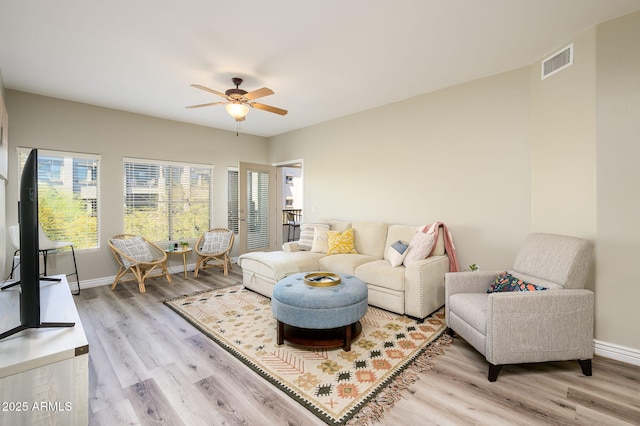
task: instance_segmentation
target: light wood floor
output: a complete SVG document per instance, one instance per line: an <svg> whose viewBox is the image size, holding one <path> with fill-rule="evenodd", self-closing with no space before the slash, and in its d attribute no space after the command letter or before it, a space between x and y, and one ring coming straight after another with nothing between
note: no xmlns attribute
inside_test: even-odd
<svg viewBox="0 0 640 426"><path fill-rule="evenodd" d="M242 282L239 269L236 265L227 278L217 269L207 270L196 280L175 273L173 286L160 279L147 280L147 293L139 294L134 283L120 284L114 292L107 286L83 290L75 299L90 345L89 418L92 425L140 424L195 425L322 425L321 421L202 334L163 304L161 300L206 289L227 286ZM377 425L567 425L640 425L640 368L599 357L594 358L592 378L583 376L577 361L504 367L496 383L486 381L486 360L457 336L444 354L436 357L436 366L403 392L404 397Z"/></svg>

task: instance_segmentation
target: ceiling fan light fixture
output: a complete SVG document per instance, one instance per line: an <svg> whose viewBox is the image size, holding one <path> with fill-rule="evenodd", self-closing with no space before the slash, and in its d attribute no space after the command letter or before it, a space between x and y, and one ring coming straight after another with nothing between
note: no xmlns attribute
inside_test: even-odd
<svg viewBox="0 0 640 426"><path fill-rule="evenodd" d="M242 121L249 111L249 106L243 103L239 102L232 102L225 106L226 111L237 121Z"/></svg>

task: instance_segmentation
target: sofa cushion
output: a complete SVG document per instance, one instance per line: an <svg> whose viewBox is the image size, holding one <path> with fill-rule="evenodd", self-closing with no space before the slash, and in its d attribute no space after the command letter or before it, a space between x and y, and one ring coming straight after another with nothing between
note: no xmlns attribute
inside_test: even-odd
<svg viewBox="0 0 640 426"><path fill-rule="evenodd" d="M299 238L298 245L299 250L308 251L312 249L315 232L316 227L321 228L329 229L329 225L325 223L304 223L300 225L300 234Z"/></svg>
<svg viewBox="0 0 640 426"><path fill-rule="evenodd" d="M333 272L334 273L341 273L355 275L355 271L357 267L365 263L374 261L379 259L374 257L362 254L336 254L334 255L321 257L318 262L320 270Z"/></svg>
<svg viewBox="0 0 640 426"><path fill-rule="evenodd" d="M448 300L449 308L451 312L455 312L463 321L470 325L480 333L485 336L487 331L487 310L489 293L458 293L450 296Z"/></svg>
<svg viewBox="0 0 640 426"><path fill-rule="evenodd" d="M405 277L405 267L393 267L388 260L376 260L374 261L362 264L355 269L355 276L366 283L398 291L404 291Z"/></svg>
<svg viewBox="0 0 640 426"><path fill-rule="evenodd" d="M537 291L542 290L546 290L546 287L536 285L532 284L505 271L499 274L495 279L494 283L491 284L487 290L487 293L500 292Z"/></svg>
<svg viewBox="0 0 640 426"><path fill-rule="evenodd" d="M351 228L351 222L339 220L331 219L330 219L325 222L330 224L330 228L332 231L343 232Z"/></svg>
<svg viewBox="0 0 640 426"><path fill-rule="evenodd" d="M360 253L376 257L379 259L383 258L385 251L385 246L388 230L388 225L381 222L354 222L352 226L355 236L355 247L358 253Z"/></svg>
<svg viewBox="0 0 640 426"><path fill-rule="evenodd" d="M408 244L415 234L419 228L417 226L405 225L388 225L387 238L385 244L384 260L390 260L389 255L390 255L389 250L391 249L391 245L400 240L401 241Z"/></svg>
<svg viewBox="0 0 640 426"><path fill-rule="evenodd" d="M328 244L327 255L342 254L356 254L359 252L355 249L354 234L354 229L348 229L342 233L335 231L328 231L327 234L328 240Z"/></svg>
<svg viewBox="0 0 640 426"><path fill-rule="evenodd" d="M408 243L405 243L400 240L398 240L389 247L385 253L385 258L388 259L392 266L395 267L402 265L403 261L406 256L408 252Z"/></svg>

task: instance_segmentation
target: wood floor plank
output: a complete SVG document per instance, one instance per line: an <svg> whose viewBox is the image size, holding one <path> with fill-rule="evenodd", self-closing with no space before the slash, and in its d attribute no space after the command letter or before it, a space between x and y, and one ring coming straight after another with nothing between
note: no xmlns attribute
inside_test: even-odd
<svg viewBox="0 0 640 426"><path fill-rule="evenodd" d="M195 390L196 384L191 382L183 374L176 364L168 364L153 371L152 376L165 395L175 412L178 413L182 422L187 425L201 425L217 423L222 423L223 419L214 405L210 404L209 400L200 393Z"/></svg>
<svg viewBox="0 0 640 426"><path fill-rule="evenodd" d="M99 340L104 348L110 363L122 387L127 387L133 385L149 378L148 371L125 336L115 324L114 326L99 330L96 333ZM89 343L91 353L91 342L90 345Z"/></svg>
<svg viewBox="0 0 640 426"><path fill-rule="evenodd" d="M112 426L119 425L136 426L146 424L141 422L138 418L128 398L123 400L109 407L109 409L105 409L95 412L90 415L90 420L89 424L92 426Z"/></svg>
<svg viewBox="0 0 640 426"><path fill-rule="evenodd" d="M226 278L219 270L207 270L196 279L178 274L173 275L173 286L160 278L147 279L147 293L140 294L135 283L120 284L114 292L108 286L85 289L75 299L89 342L90 425L132 424L229 425L320 425L325 424L301 405L254 372L162 303L166 299L241 283L241 270L236 265ZM547 363L504 366L496 383L487 382L487 360L461 338L455 337L443 355L438 356L432 369L419 375L420 379L402 392L402 398L374 426L400 425L612 425L640 425L640 368L596 356L593 361L593 376L585 378L576 362Z"/></svg>
<svg viewBox="0 0 640 426"><path fill-rule="evenodd" d="M575 402L580 405L609 416L614 415L618 418L624 421L640 423L640 408L636 407L617 398L618 395L604 394L606 395L597 394L592 391L571 387L569 390L567 398ZM631 403L638 402L637 399Z"/></svg>
<svg viewBox="0 0 640 426"><path fill-rule="evenodd" d="M640 424L640 420L636 419L630 422L626 422L614 415L608 415L599 411L583 406L579 405L576 412L576 425L587 426L637 426Z"/></svg>
<svg viewBox="0 0 640 426"><path fill-rule="evenodd" d="M96 412L114 406L126 399L122 391L122 386L115 372L112 367L106 352L99 339L95 335L89 338L90 343L89 372L89 406L90 412Z"/></svg>
<svg viewBox="0 0 640 426"><path fill-rule="evenodd" d="M142 424L147 424L151 425L158 424L179 425L186 424L181 419L179 414L173 408L163 390L159 387L154 379L151 378L132 385L125 389L125 392L128 396L135 413Z"/></svg>

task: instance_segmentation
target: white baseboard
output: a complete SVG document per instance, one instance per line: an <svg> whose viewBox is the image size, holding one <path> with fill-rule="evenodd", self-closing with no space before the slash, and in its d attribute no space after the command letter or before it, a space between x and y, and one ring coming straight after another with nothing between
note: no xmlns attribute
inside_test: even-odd
<svg viewBox="0 0 640 426"><path fill-rule="evenodd" d="M81 289L86 289L106 285L112 285L115 278L115 275L112 276L104 277L89 280L81 279L80 284ZM180 264L168 268L170 274L176 274L183 273L184 269L184 266ZM187 271L194 271L195 267L195 263L190 263L192 264L187 264ZM72 290L77 289L77 285L75 281L68 283Z"/></svg>
<svg viewBox="0 0 640 426"><path fill-rule="evenodd" d="M106 285L111 285L115 278L115 274L114 276L97 278L98 279L86 280L84 279L80 280L80 289L86 289ZM72 290L77 290L77 284L74 280L73 282L69 282L69 285Z"/></svg>
<svg viewBox="0 0 640 426"><path fill-rule="evenodd" d="M594 351L596 355L635 365L640 366L640 350L597 340L594 339Z"/></svg>

